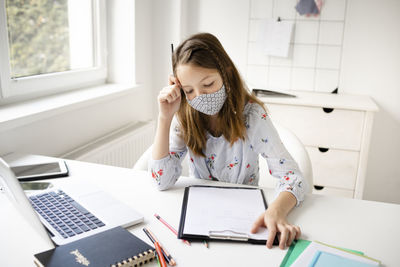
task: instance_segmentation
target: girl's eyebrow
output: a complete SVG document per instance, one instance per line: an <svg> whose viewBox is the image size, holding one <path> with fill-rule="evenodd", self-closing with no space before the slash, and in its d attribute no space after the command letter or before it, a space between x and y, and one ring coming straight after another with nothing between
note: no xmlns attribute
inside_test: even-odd
<svg viewBox="0 0 400 267"><path fill-rule="evenodd" d="M213 75L211 74L206 76L198 83L200 83L211 76ZM189 87L191 86L189 85L182 85L182 88Z"/></svg>

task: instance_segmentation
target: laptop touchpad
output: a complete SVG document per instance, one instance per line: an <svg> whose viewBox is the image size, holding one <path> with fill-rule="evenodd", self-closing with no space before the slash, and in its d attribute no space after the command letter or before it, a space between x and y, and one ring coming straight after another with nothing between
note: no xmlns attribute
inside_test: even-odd
<svg viewBox="0 0 400 267"><path fill-rule="evenodd" d="M101 191L97 191L87 195L79 197L79 202L90 211L106 223L113 225L119 225L126 226L135 224L139 222L143 221L143 216L138 213L127 205L115 199L107 193Z"/></svg>

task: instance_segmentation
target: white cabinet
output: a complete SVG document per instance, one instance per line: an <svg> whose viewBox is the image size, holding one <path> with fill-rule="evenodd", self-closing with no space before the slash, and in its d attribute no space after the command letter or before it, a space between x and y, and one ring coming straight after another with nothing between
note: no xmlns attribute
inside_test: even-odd
<svg viewBox="0 0 400 267"><path fill-rule="evenodd" d="M335 195L361 199L363 195L369 146L374 113L379 109L370 97L350 95L291 91L297 98L273 97L259 97L265 104L271 118L295 133L306 147L312 163L314 183L313 193Z"/></svg>

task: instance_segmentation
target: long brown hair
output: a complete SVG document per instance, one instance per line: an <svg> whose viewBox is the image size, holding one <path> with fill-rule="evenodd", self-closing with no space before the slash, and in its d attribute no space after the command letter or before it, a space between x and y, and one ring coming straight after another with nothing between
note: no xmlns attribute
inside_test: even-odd
<svg viewBox="0 0 400 267"><path fill-rule="evenodd" d="M191 36L180 44L174 52L172 59L174 74L179 64L190 64L201 67L211 69L216 69L221 76L227 93L227 99L217 116L217 127L216 131L221 134L229 141L231 145L240 138L244 140L246 132L243 113L245 104L250 100L259 104L264 107L262 102L256 97L249 93L234 64L219 41L214 35L207 33L200 33ZM182 130L183 137L186 144L196 155L204 156L203 149L206 144L206 131L208 123L208 116L196 110L190 106L186 100L184 93L182 92L181 104L177 114Z"/></svg>

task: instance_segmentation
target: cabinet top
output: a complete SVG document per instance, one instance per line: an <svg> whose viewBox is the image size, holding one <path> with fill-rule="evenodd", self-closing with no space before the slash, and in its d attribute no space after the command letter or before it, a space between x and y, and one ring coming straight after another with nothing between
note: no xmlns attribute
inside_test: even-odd
<svg viewBox="0 0 400 267"><path fill-rule="evenodd" d="M335 94L315 92L289 91L286 92L290 94L296 95L296 97L279 97L275 96L271 97L259 96L260 100L267 104L280 104L289 105L310 106L332 108L346 109L353 110L371 111L375 112L379 110L378 106L376 104L371 97L362 95Z"/></svg>

